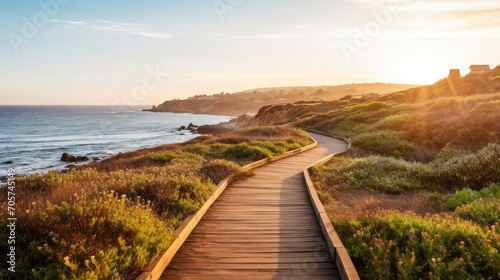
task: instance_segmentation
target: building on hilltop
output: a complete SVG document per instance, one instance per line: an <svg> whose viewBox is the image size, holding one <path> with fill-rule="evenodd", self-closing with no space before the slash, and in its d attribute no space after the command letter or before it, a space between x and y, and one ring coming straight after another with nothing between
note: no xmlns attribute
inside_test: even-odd
<svg viewBox="0 0 500 280"><path fill-rule="evenodd" d="M472 65L468 68L470 68L470 74L481 74L485 72L490 71L490 66L488 65Z"/></svg>

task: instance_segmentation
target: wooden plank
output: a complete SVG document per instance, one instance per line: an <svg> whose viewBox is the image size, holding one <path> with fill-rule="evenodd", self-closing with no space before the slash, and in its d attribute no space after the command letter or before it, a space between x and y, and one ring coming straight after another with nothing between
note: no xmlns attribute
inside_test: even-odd
<svg viewBox="0 0 500 280"><path fill-rule="evenodd" d="M203 233L201 234L226 235L244 235L248 234L257 235L257 234L264 235L287 235L285 236L304 233L308 233L312 235L315 234L322 233L315 228L298 230L290 229L285 230L283 229L263 229L243 230L234 228L232 229L223 229L205 228L201 228L201 229L193 231L192 234Z"/></svg>
<svg viewBox="0 0 500 280"><path fill-rule="evenodd" d="M305 263L300 261L296 263L241 263L237 264L225 263L210 263L210 269L229 269L238 270L261 269L293 269L301 266ZM189 262L185 263L174 260L172 262L172 266L179 270L193 268L200 268L206 266L203 262L195 262L197 263ZM332 269L336 266L331 262L325 262L327 263L319 262L314 263L314 267L319 268L328 269L328 268Z"/></svg>
<svg viewBox="0 0 500 280"><path fill-rule="evenodd" d="M316 252L284 252L280 253L276 252L270 253L272 252L231 252L231 257L237 258L240 257L253 257L260 258L265 257L276 258L283 257L285 258L290 257L313 258L327 258L329 254L327 250L323 250ZM217 255L212 255L211 252L204 252L196 251L198 252L190 251L181 251L175 256L182 257L188 256L191 257L217 257ZM224 256L224 254L222 253L219 255Z"/></svg>
<svg viewBox="0 0 500 280"><path fill-rule="evenodd" d="M328 216L315 190L308 171L312 166L316 166L324 164L334 156L330 155L305 168L303 172L308 193L312 201L313 207L328 245L330 251L337 264L341 278L351 280L359 280L360 278L354 266L350 257L344 247L340 239L332 225Z"/></svg>
<svg viewBox="0 0 500 280"><path fill-rule="evenodd" d="M305 244L299 247L295 246L273 246L268 243L268 245L264 247L262 246L255 246L255 244L235 243L233 244L228 244L223 246L219 246L217 250L211 247L205 246L194 246L189 250L195 252L200 252L209 253L215 256L222 256L225 254L236 253L274 253L297 252L319 252L328 251L328 248L324 247L320 246L322 245L314 244L311 245ZM209 246L213 246L212 242Z"/></svg>
<svg viewBox="0 0 500 280"><path fill-rule="evenodd" d="M287 263L285 264L294 263L327 263L329 267L336 267L329 258L329 256L320 258L312 257L291 256L267 257L258 257L254 256L240 257L232 256L228 257L216 256L206 257L178 255L180 256L176 256L175 263L179 263L194 264L203 262L203 265L222 264L278 264Z"/></svg>
<svg viewBox="0 0 500 280"><path fill-rule="evenodd" d="M165 271L161 279L262 279L295 278L302 275L301 279L339 279L339 273L335 262L329 252L320 227L318 223L301 174L304 167L338 150L343 150L342 145L326 145L304 153L259 167L255 171L255 176L240 182L231 184L212 206L189 237ZM327 137L321 136L321 143L331 141Z"/></svg>
<svg viewBox="0 0 500 280"><path fill-rule="evenodd" d="M313 269L315 270L299 267L292 269L270 269L248 270L230 270L230 269L214 271L206 268L205 269L191 270L170 270L176 274L172 275L167 274L163 275L161 279L208 279L255 279L305 279L309 280L330 279L339 279L337 269Z"/></svg>

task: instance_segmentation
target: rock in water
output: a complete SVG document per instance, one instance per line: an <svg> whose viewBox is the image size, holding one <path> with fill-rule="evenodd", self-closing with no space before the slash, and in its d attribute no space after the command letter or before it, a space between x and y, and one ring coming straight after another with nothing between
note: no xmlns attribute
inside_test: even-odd
<svg viewBox="0 0 500 280"><path fill-rule="evenodd" d="M192 124L194 123L189 123L188 127L187 125L187 130L188 130L193 133L196 133L196 131L198 127L199 126Z"/></svg>
<svg viewBox="0 0 500 280"><path fill-rule="evenodd" d="M87 161L90 159L86 156L77 156L77 161Z"/></svg>
<svg viewBox="0 0 500 280"><path fill-rule="evenodd" d="M68 153L63 153L62 158L61 156L61 161L70 162L84 161L88 161L89 159L88 157L84 156L75 156Z"/></svg>

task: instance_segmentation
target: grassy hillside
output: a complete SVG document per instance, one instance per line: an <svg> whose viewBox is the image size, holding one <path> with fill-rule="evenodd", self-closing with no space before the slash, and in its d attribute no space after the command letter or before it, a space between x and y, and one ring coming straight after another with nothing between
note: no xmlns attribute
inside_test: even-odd
<svg viewBox="0 0 500 280"><path fill-rule="evenodd" d="M369 93L387 93L404 90L414 87L414 85L386 84L382 83L373 83L369 84L354 84L335 86L309 87L294 87L280 88L258 89L246 91L238 93L230 94L198 95L185 100L171 100L154 107L151 111L156 112L200 113L222 115L238 116L247 113L257 113L261 107L276 104L291 103L299 101L330 100L335 100L347 95L361 95Z"/></svg>
<svg viewBox="0 0 500 280"><path fill-rule="evenodd" d="M477 89L477 84L483 89L498 90L497 68L483 77L469 76L453 81L441 81L432 86L414 89L362 102L348 102L332 106L331 110L309 116L299 115L292 119L294 125L312 128L352 138L354 147L341 157L334 158L324 166L312 168L313 181L334 225L350 254L363 279L496 279L500 277L500 235L498 229L500 217L500 94ZM450 91L446 84L456 84L455 91Z"/></svg>
<svg viewBox="0 0 500 280"><path fill-rule="evenodd" d="M336 157L322 167L314 167L311 171L316 188L334 225L353 259L363 279L496 279L500 277L500 236L498 230L500 217L500 66L486 73L441 80L432 85L414 88L385 95L359 98L346 97L336 101L310 102L265 106L253 118L244 120L242 125L287 124L319 130L353 139L353 148L340 157Z"/></svg>
<svg viewBox="0 0 500 280"><path fill-rule="evenodd" d="M214 137L203 137L181 144L170 145L121 154L104 161L76 169L64 174L55 171L17 179L16 195L19 199L16 206L19 210L16 232L17 246L16 274L8 273L4 265L0 270L0 279L26 279L133 279L162 250L168 247L174 238L174 230L189 215L201 207L214 191L216 186L221 180L230 175L237 177L250 175L240 167L247 163L266 158L312 143L305 132L291 128L271 127L256 127L231 134ZM0 235L8 236L7 219L7 203L4 199L1 205ZM2 252L9 252L8 242L1 242ZM2 195L6 196L7 189L2 187Z"/></svg>
<svg viewBox="0 0 500 280"><path fill-rule="evenodd" d="M482 94L463 97L441 97L428 101L416 103L399 103L392 101L374 101L357 104L349 104L341 106L327 113L317 115L295 122L297 126L312 128L351 138L355 147L350 153L364 156L375 154L387 155L408 160L425 161L432 160L436 153L446 146L462 147L466 149L478 149L489 143L500 143L500 121L500 92L491 94Z"/></svg>

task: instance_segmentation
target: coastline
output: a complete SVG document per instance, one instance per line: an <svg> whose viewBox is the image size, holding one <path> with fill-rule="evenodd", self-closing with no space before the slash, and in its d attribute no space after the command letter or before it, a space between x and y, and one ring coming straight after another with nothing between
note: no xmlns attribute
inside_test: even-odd
<svg viewBox="0 0 500 280"><path fill-rule="evenodd" d="M120 153L129 152L174 143L182 143L202 135L189 130L179 130L179 126L187 126L190 122L199 126L224 123L233 118L229 116L224 116L184 113L171 113L163 115L146 114L141 111L145 106L129 109L124 105L112 111L109 106L3 106L4 109L0 115L0 119L9 133L0 136L0 144L5 144L6 148L0 152L0 180L4 181L7 169L11 168L15 169L18 177L44 173L54 170L64 172L71 168L88 165L97 162L110 158ZM63 153L69 153L75 156L88 157L89 161L65 162L60 160ZM31 122L25 123L19 122L23 118L31 118Z"/></svg>

